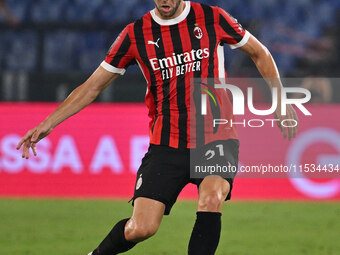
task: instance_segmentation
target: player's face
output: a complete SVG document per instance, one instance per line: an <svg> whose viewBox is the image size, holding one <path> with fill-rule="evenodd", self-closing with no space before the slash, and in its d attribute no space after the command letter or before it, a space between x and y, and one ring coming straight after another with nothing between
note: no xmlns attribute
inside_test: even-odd
<svg viewBox="0 0 340 255"><path fill-rule="evenodd" d="M160 14L162 18L167 19L174 18L180 15L181 11L183 11L184 7L184 3L183 0L154 0L155 5L158 12Z"/></svg>

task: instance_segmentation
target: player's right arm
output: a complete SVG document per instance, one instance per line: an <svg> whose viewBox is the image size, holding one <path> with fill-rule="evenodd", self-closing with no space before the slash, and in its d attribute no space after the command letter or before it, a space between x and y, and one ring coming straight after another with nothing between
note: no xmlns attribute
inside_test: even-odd
<svg viewBox="0 0 340 255"><path fill-rule="evenodd" d="M129 32L132 28L132 24L130 24L122 31L110 48L105 59L94 73L90 77L87 81L75 89L59 107L53 112L40 124L27 132L25 136L20 141L17 146L17 150L23 147L22 157L28 159L29 157L29 150L32 149L35 156L37 155L36 148L36 144L42 139L52 132L53 129L59 124L71 116L75 114L92 102L100 93L103 90L115 79L120 75L123 75L128 66L135 63L134 47L132 46L130 33Z"/></svg>
<svg viewBox="0 0 340 255"><path fill-rule="evenodd" d="M17 149L23 148L22 157L28 159L29 157L29 149L31 148L35 156L37 155L36 148L36 144L42 139L52 132L53 129L59 124L65 120L78 112L95 100L100 93L102 91L119 76L119 74L110 72L105 69L100 65L97 70L92 74L86 82L76 88L65 100L59 107L55 110L42 122L37 126L28 131L23 137L17 145Z"/></svg>

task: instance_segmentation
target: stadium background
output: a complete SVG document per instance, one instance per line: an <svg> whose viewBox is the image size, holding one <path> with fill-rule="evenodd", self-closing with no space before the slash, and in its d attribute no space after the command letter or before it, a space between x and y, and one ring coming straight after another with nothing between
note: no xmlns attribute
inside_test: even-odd
<svg viewBox="0 0 340 255"><path fill-rule="evenodd" d="M125 25L140 17L154 6L152 0L111 1L107 0L88 1L84 0L7 0L9 10L1 5L0 20L0 246L4 254L85 254L97 244L115 221L131 214L131 206L119 200L129 198L133 191L134 175L148 143L146 110L144 105L145 81L139 69L135 66L102 93L94 104L61 125L39 145L40 157L26 162L14 148L21 135L38 123L49 113L78 85L82 83L102 61L107 50ZM340 34L340 2L335 0L261 0L221 1L200 1L220 6L239 19L240 23L263 42L273 54L282 76L301 79L300 85L311 89L313 103L307 107L314 115L310 118L299 116L302 121L298 137L293 142L283 141L277 129L270 128L256 129L239 129L242 144L240 158L243 165L269 164L314 163L340 163L340 88L338 84L340 56L339 50ZM296 179L287 177L279 179L238 179L233 201L225 207L222 241L217 254L340 254L340 244L336 241L340 228L340 180L335 178L318 180L305 178ZM128 254L184 254L194 218L195 205L191 200L197 196L194 187L187 187L181 197L182 201L175 206L172 216L166 218L159 234ZM226 67L230 77L258 77L257 70L247 56L240 52L226 49ZM269 103L269 94L264 85L256 87L255 101L262 104Z"/></svg>

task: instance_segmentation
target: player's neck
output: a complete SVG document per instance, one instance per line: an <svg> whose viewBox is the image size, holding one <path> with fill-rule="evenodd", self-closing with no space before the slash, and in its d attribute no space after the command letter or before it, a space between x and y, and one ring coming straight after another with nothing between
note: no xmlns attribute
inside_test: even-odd
<svg viewBox="0 0 340 255"><path fill-rule="evenodd" d="M182 1L179 7L175 13L175 14L169 17L164 16L159 12L157 8L155 8L155 13L160 19L167 20L174 19L180 16L183 12L185 10L186 4L184 1Z"/></svg>

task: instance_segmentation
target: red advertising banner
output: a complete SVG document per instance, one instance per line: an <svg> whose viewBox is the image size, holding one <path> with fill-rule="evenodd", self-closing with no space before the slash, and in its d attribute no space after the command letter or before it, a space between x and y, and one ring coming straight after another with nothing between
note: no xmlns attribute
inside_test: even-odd
<svg viewBox="0 0 340 255"><path fill-rule="evenodd" d="M149 143L147 109L143 104L93 104L57 127L50 136L41 141L37 146L38 156L27 160L21 158L21 153L15 149L17 143L26 131L41 122L58 104L38 103L34 104L22 103L0 103L0 196L31 197L110 197L125 198L132 197L136 172ZM286 166L295 169L295 173L288 172L285 178L242 178L242 171L238 175L233 192L234 199L340 199L340 177L340 172L335 167L340 164L340 121L336 118L340 111L340 105L315 105L307 107L313 116L298 115L301 121L297 138L291 141L284 140L277 127L268 122L263 127L253 127L260 124L254 120L248 125L249 117L244 125L243 118L239 118L238 130L240 138L240 167L245 172L255 167L267 170ZM326 167L329 172L332 165L333 178L314 179L309 178L308 169L311 173L313 168ZM195 186L189 184L181 194L181 198L193 198L198 195Z"/></svg>

